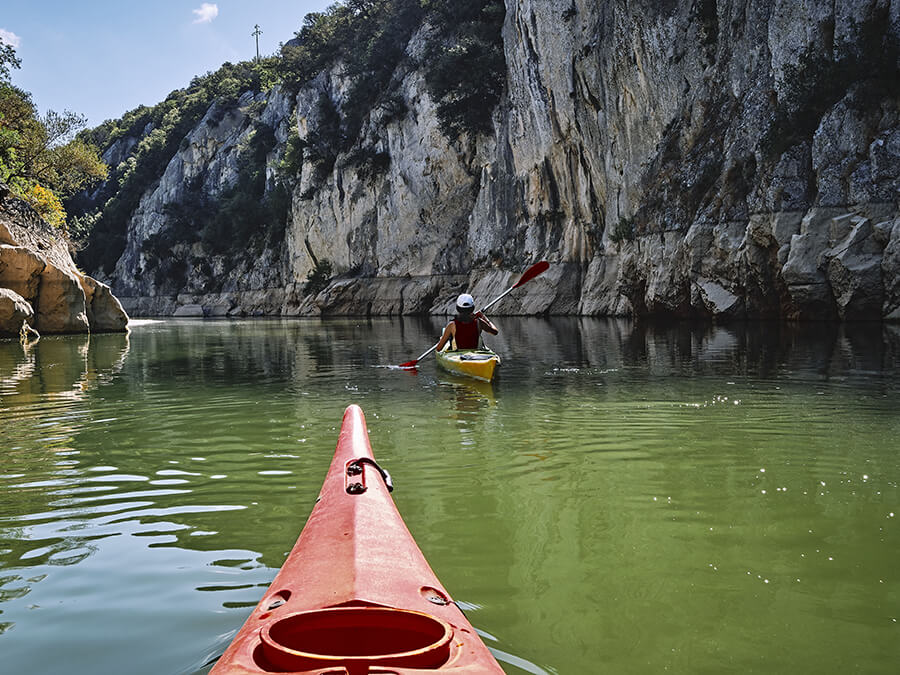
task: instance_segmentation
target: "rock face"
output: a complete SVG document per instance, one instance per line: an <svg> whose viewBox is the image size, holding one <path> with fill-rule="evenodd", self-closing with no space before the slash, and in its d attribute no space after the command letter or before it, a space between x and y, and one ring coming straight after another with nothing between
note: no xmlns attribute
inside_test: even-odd
<svg viewBox="0 0 900 675"><path fill-rule="evenodd" d="M0 337L19 337L23 328L23 324L30 325L34 315L31 305L23 298L12 290L5 288L0 288Z"/></svg>
<svg viewBox="0 0 900 675"><path fill-rule="evenodd" d="M91 332L121 332L127 330L128 318L117 298L113 296L108 286L86 275L82 275L79 280L84 293L87 318Z"/></svg>
<svg viewBox="0 0 900 675"><path fill-rule="evenodd" d="M406 47L410 60L395 74L406 113L395 119L373 109L355 147L390 161L376 172L341 154L325 172L309 150L321 125L323 96L341 111L351 84L338 65L311 80L292 98L276 89L267 96L249 91L220 122L198 124L127 223L127 247L109 281L131 312L142 314L444 313L464 287L482 303L505 290L530 263L548 258L552 269L496 306L494 312L737 318L842 319L900 319L900 49L900 0L841 0L831 3L798 3L787 0L700 0L686 4L653 0L551 3L534 0L507 0L503 37L507 71L505 96L494 113L494 135L450 141L443 132L421 71L412 66L422 54L422 31ZM182 202L187 183L202 179L204 193L214 196L235 179L239 148L251 131L244 110L255 101L278 138L269 163L281 158L292 118L306 153L292 197L291 214L283 240L250 253L211 256L196 244L174 244L188 262L180 280L146 274L146 241L173 227L171 206ZM322 289L305 284L326 262L333 272ZM124 160L130 149L118 146L108 153Z"/></svg>
<svg viewBox="0 0 900 675"><path fill-rule="evenodd" d="M7 199L0 203L0 284L5 310L0 311L0 330L7 338L13 333L18 337L23 321L40 333L120 332L127 329L128 317L107 286L79 272L69 254L66 241L25 204L17 200Z"/></svg>
<svg viewBox="0 0 900 675"><path fill-rule="evenodd" d="M281 313L292 291L285 283L284 253L282 243L249 252L240 242L236 246L237 252L211 253L197 241L184 241L172 231L178 228L177 210L186 208L208 209L196 203L214 202L238 181L243 152L261 127L272 128L277 145L267 158L268 164L275 165L283 152L290 125L293 102L276 88L267 95L245 92L235 106L225 110L215 103L196 127L188 134L154 186L146 193L127 224L125 249L109 279L127 311L139 315L261 315ZM119 141L110 156L125 161L136 142L132 138L126 145ZM227 242L233 249L236 242Z"/></svg>

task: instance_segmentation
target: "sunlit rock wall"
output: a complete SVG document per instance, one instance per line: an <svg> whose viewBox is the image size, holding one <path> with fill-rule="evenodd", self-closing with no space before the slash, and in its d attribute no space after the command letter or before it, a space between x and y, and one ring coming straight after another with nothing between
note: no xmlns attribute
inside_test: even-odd
<svg viewBox="0 0 900 675"><path fill-rule="evenodd" d="M187 270L184 284L160 283L145 268L143 242L172 223L168 206L179 202L185 183L202 175L206 192L213 195L234 180L237 150L246 132L244 105L217 124L200 123L131 219L127 248L110 282L132 311L150 313L263 314L446 312L455 294L467 287L483 303L507 288L530 263L547 258L552 268L495 307L499 313L653 315L735 318L900 319L900 72L900 0L842 0L826 3L798 3L791 0L587 1L508 0L503 36L508 70L505 97L494 113L493 135L450 142L441 130L421 72L408 64L397 74L406 111L398 120L373 109L357 145L390 160L376 172L342 154L328 167L306 160L297 179L284 245L250 255L208 257ZM338 65L309 82L296 96L245 94L247 104L265 99L264 113L283 143L291 123L305 142L320 132L323 94L339 111L350 87ZM334 276L326 288L307 293L306 279L327 262ZM421 33L407 46L412 64L422 48ZM205 257L197 244L188 259Z"/></svg>
<svg viewBox="0 0 900 675"><path fill-rule="evenodd" d="M18 337L23 328L22 323L42 334L58 333L121 332L127 330L128 316L108 287L79 271L70 257L67 238L43 221L35 211L19 199L7 198L0 202L0 289L4 290L4 307L0 312L0 337Z"/></svg>
<svg viewBox="0 0 900 675"><path fill-rule="evenodd" d="M565 6L524 0L509 4L506 33L510 99L499 129L504 139L489 183L493 191L478 198L483 210L472 221L484 226L471 242L481 261L500 248L508 260L522 254L559 262L569 283L543 310L552 312L665 314L679 316L777 316L793 318L896 318L900 301L896 293L900 141L897 54L900 2L797 3L791 2L573 2ZM517 195L516 207L490 220L490 205L503 202L503 194Z"/></svg>
<svg viewBox="0 0 900 675"><path fill-rule="evenodd" d="M292 108L292 100L277 89L267 94L245 92L236 105L224 111L215 103L201 121L187 136L157 182L145 193L127 225L126 247L108 280L127 310L134 315L172 315L182 307L202 306L206 315L248 314L253 315L279 314L292 290L285 282L287 275L281 246L250 251L239 242L224 242L232 253L212 255L197 241L186 241L179 209L196 208L191 201L192 195L201 195L212 202L237 181L241 154L257 128L251 122L258 121L274 129L277 143L268 160L275 165L284 150ZM168 257L179 261L178 275L163 267ZM153 246L154 237L169 243Z"/></svg>

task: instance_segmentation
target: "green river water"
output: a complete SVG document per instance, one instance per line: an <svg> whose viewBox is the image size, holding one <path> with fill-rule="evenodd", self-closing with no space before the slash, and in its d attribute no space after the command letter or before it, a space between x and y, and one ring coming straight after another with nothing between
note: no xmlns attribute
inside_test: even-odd
<svg viewBox="0 0 900 675"><path fill-rule="evenodd" d="M397 506L429 562L508 673L894 673L900 656L900 327L759 324L746 327L638 326L624 320L497 318L502 333L490 343L506 359L493 386L442 375L429 358L415 375L384 366L417 357L440 334L440 319L175 321L134 321L129 335L45 337L27 352L16 342L0 342L0 665L2 673L159 675L204 673L225 648L280 567L311 509L332 455L343 410L351 402L363 406L376 458L393 474Z"/></svg>

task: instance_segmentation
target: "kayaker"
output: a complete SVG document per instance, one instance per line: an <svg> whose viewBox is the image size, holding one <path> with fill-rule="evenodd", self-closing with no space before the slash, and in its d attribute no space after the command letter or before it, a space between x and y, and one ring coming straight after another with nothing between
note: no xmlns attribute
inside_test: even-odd
<svg viewBox="0 0 900 675"><path fill-rule="evenodd" d="M481 311L474 312L474 298L469 294L464 293L458 296L456 303L456 315L445 328L436 348L439 352L444 347L448 340L452 340L451 348L456 350L465 349L478 349L480 341L480 335L483 330L495 335L500 331Z"/></svg>

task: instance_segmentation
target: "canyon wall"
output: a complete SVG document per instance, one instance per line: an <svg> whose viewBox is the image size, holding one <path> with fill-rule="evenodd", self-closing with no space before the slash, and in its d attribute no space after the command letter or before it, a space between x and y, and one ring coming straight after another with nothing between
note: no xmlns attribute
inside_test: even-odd
<svg viewBox="0 0 900 675"><path fill-rule="evenodd" d="M100 274L132 314L252 315L448 313L456 294L468 289L481 304L502 292L532 263L545 258L552 268L493 308L496 313L812 319L900 319L900 0L838 0L822 3L788 0L588 1L507 0L502 37L506 62L505 92L493 115L493 133L450 139L443 131L421 67L427 24L414 35L396 74L403 113L371 109L354 148L324 163L313 152L323 127L323 96L340 114L353 82L337 62L297 91L247 92L225 113L214 103L125 223L126 245L111 274ZM241 150L263 122L277 140L266 157L273 174L295 132L305 153L292 183L290 214L282 237L215 255L200 242L168 237L155 259L178 256L178 274L154 274L150 251L171 228L188 188L205 193L208 204L237 180ZM104 153L111 165L126 160L136 139L120 139Z"/></svg>

